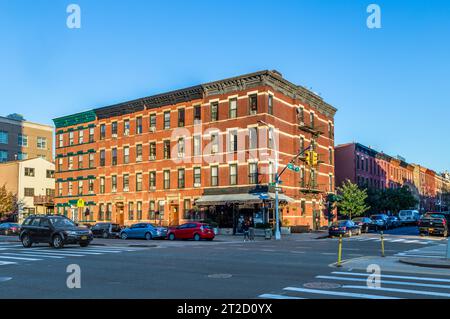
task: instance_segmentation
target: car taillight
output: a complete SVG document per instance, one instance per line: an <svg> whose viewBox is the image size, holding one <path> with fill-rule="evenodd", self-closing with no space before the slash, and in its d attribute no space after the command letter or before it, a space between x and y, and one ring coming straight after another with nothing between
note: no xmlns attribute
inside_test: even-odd
<svg viewBox="0 0 450 319"><path fill-rule="evenodd" d="M446 220L444 217L442 220L443 225L446 225Z"/></svg>

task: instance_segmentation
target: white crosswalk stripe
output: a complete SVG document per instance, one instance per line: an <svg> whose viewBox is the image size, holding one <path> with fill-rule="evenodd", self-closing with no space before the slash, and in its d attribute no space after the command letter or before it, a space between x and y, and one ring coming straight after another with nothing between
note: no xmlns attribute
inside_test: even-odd
<svg viewBox="0 0 450 319"><path fill-rule="evenodd" d="M396 236L386 236L385 234L384 240L385 242L410 244L415 244L424 245L435 244L443 239L428 240L426 239L415 239L410 237L408 238L399 238ZM363 236L356 236L348 238L348 237L343 238L344 241L359 242L380 242L381 240L380 236L367 236L361 235ZM338 240L338 238L334 237L336 238L327 238L330 240Z"/></svg>
<svg viewBox="0 0 450 319"><path fill-rule="evenodd" d="M294 286L284 288L279 292L272 292L259 295L258 298L272 299L303 298L301 299L318 298L351 298L374 299L397 299L420 298L450 298L450 276L441 275L437 276L422 276L415 274L381 273L380 277L379 286L375 287L367 284L370 273L349 271L334 271L327 275L317 275L315 278L320 285L313 287L309 285L298 286L298 283ZM368 282L372 283L372 279Z"/></svg>
<svg viewBox="0 0 450 319"><path fill-rule="evenodd" d="M446 256L446 245L433 245L435 246L430 246L418 249L414 249L401 252L395 254L395 256L402 257L428 258L441 258Z"/></svg>

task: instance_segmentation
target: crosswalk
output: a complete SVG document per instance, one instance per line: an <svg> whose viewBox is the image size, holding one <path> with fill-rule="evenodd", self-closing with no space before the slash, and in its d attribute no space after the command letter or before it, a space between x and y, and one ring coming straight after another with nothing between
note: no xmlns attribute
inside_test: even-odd
<svg viewBox="0 0 450 319"><path fill-rule="evenodd" d="M0 243L0 266L13 265L23 262L36 262L46 260L56 260L75 257L80 257L95 256L109 254L118 254L126 252L132 252L142 250L147 248L136 248L116 246L91 246L87 247L69 246L63 249L56 249L46 246L38 246L30 248L23 248L21 244L7 243Z"/></svg>
<svg viewBox="0 0 450 319"><path fill-rule="evenodd" d="M439 243L446 240L441 238L431 239L419 239L408 237L389 236L385 236L383 240L386 242L393 243L410 244L427 245ZM357 236L355 237L347 237L343 238L344 241L361 242L381 242L381 236ZM329 238L329 240L339 240L336 238Z"/></svg>
<svg viewBox="0 0 450 319"><path fill-rule="evenodd" d="M395 256L400 257L426 258L442 258L446 256L446 254L447 244L439 244L437 245L429 246L417 249L414 249L401 252L395 254Z"/></svg>
<svg viewBox="0 0 450 319"><path fill-rule="evenodd" d="M315 276L313 283L309 283L286 287L278 292L265 293L258 296L259 298L270 299L314 299L318 298L325 299L339 298L350 299L401 299L424 298L450 298L450 276L438 275L430 275L421 276L417 274L401 273L381 273L379 285L375 286L368 283L370 273L354 270L356 271L334 271L328 274Z"/></svg>

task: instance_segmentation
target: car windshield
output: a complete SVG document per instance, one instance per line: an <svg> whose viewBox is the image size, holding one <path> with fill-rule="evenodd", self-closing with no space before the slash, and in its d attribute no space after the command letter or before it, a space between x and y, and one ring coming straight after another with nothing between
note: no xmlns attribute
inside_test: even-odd
<svg viewBox="0 0 450 319"><path fill-rule="evenodd" d="M382 215L377 215L370 217L375 220L377 220L384 219Z"/></svg>
<svg viewBox="0 0 450 319"><path fill-rule="evenodd" d="M430 218L445 218L445 215L441 214L426 214L425 217Z"/></svg>
<svg viewBox="0 0 450 319"><path fill-rule="evenodd" d="M340 222L335 222L331 225L334 226L346 226L347 222L348 221L338 221Z"/></svg>
<svg viewBox="0 0 450 319"><path fill-rule="evenodd" d="M61 218L55 217L54 218L50 218L50 220L51 224L55 227L73 227L77 226L70 220L65 218Z"/></svg>

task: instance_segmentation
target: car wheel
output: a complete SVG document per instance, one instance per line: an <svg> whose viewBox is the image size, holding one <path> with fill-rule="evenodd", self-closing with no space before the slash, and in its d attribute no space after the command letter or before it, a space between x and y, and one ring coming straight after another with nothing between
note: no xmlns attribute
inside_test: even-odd
<svg viewBox="0 0 450 319"><path fill-rule="evenodd" d="M31 240L29 236L25 234L25 235L22 236L21 240L23 247L28 248L29 248L33 245L32 244Z"/></svg>
<svg viewBox="0 0 450 319"><path fill-rule="evenodd" d="M63 248L64 244L61 236L59 235L55 235L52 240L53 246L54 248L58 249Z"/></svg>
<svg viewBox="0 0 450 319"><path fill-rule="evenodd" d="M175 235L172 233L168 235L170 236L168 237L170 241L171 239L172 241L175 240Z"/></svg>
<svg viewBox="0 0 450 319"><path fill-rule="evenodd" d="M102 233L102 238L107 239L109 237L107 232L106 231Z"/></svg>
<svg viewBox="0 0 450 319"><path fill-rule="evenodd" d="M88 243L80 243L80 246L82 247L86 247L90 244Z"/></svg>
<svg viewBox="0 0 450 319"><path fill-rule="evenodd" d="M126 240L128 237L127 233L125 232L124 232L120 235L121 239Z"/></svg>
<svg viewBox="0 0 450 319"><path fill-rule="evenodd" d="M195 241L199 241L201 239L199 234L195 234L193 238Z"/></svg>
<svg viewBox="0 0 450 319"><path fill-rule="evenodd" d="M148 232L145 234L145 239L148 240L152 240L152 234Z"/></svg>

